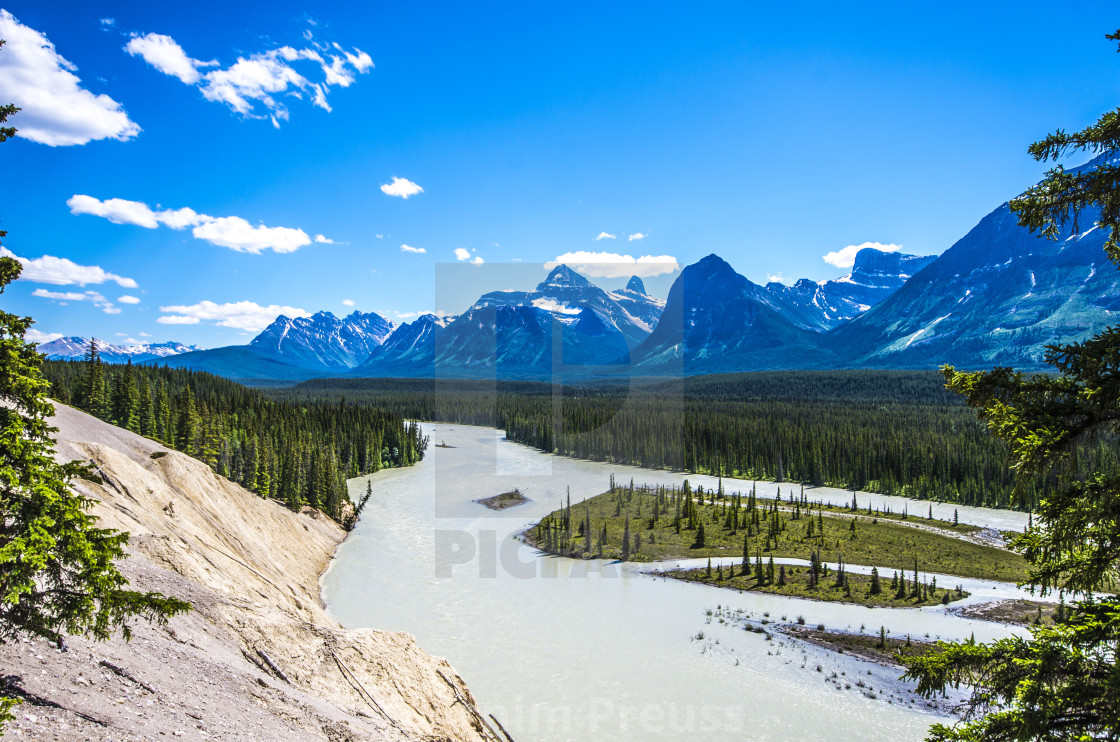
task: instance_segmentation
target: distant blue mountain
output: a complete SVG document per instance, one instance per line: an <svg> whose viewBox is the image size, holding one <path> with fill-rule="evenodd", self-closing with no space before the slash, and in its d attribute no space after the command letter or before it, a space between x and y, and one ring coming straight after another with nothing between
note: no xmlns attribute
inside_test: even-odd
<svg viewBox="0 0 1120 742"><path fill-rule="evenodd" d="M200 346L184 344L177 342L114 344L98 341L99 356L105 363L124 363L130 360L134 363L140 363L148 360L164 358L193 351L203 350ZM38 351L51 360L79 360L85 357L90 345L90 338L72 336L59 338L39 345Z"/></svg>
<svg viewBox="0 0 1120 742"><path fill-rule="evenodd" d="M567 266L558 266L532 291L496 291L485 294L460 317L426 315L398 327L378 315L353 314L341 320L326 312L300 319L279 318L249 345L183 353L159 361L242 379L291 381L325 375L469 378L541 378L591 376L619 367L637 374L694 374L773 369L854 368L934 368L945 363L974 368L1008 365L1026 370L1043 369L1047 344L1083 340L1115 323L1120 309L1120 272L1104 257L1104 236L1091 213L1082 214L1084 226L1076 233L1068 228L1056 241L1039 238L1018 225L1006 202L983 218L972 230L940 256L913 256L867 249L858 252L851 274L832 281L755 285L714 253L683 269L664 302L648 295L641 279L633 276L623 290L605 291ZM1082 166L1089 169L1114 160L1108 154Z"/></svg>
<svg viewBox="0 0 1120 742"><path fill-rule="evenodd" d="M282 362L327 374L346 372L366 361L374 350L382 344L395 327L391 321L379 314L354 312L341 319L329 312L321 311L309 317L291 318L280 315L262 332L250 342L249 347L261 354Z"/></svg>
<svg viewBox="0 0 1120 742"><path fill-rule="evenodd" d="M306 368L285 363L246 346L227 346L213 349L191 352L160 359L146 361L143 365L166 366L202 371L249 384L267 384L275 382L294 382L331 375Z"/></svg>

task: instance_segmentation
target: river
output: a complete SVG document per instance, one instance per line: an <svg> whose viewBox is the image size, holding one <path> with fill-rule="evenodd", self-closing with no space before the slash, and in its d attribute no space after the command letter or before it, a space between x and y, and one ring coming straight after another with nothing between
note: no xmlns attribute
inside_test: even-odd
<svg viewBox="0 0 1120 742"><path fill-rule="evenodd" d="M897 682L898 672L768 633L744 632L742 620L720 620L731 614L754 623L803 620L835 629L876 631L883 625L895 636L992 639L1010 633L1006 626L961 618L940 607L900 610L869 608L723 590L646 575L647 566L544 556L514 539L525 527L562 504L569 492L573 503L605 491L612 472L620 482L715 485L714 478L606 464L549 455L505 440L500 430L460 425L424 424L433 444L420 465L350 480L351 496L357 499L371 482L373 494L362 520L339 549L321 584L330 613L348 627L371 627L412 632L424 649L447 658L470 686L484 712L496 714L517 742L569 740L921 740L930 724L947 718ZM1027 517L1011 511L958 507L960 521L1002 529L1022 529ZM971 601L1020 594L1012 585L947 577L974 593ZM473 501L518 487L532 502L495 513ZM859 503L925 514L929 504L860 492ZM851 491L814 487L808 498L841 504L851 502ZM752 483L724 478L725 491L749 490ZM791 486L757 482L761 497ZM954 506L933 504L935 517L952 518Z"/></svg>

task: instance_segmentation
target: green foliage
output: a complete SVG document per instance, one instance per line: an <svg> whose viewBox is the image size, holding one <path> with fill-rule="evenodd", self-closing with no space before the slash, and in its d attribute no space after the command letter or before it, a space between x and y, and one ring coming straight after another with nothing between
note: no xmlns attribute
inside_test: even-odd
<svg viewBox="0 0 1120 742"><path fill-rule="evenodd" d="M41 371L42 358L24 337L33 320L0 311L0 545L0 642L9 642L27 634L61 643L63 634L87 634L102 641L118 630L130 638L129 618L138 617L161 623L190 607L188 603L152 592L142 593L125 589L128 583L114 563L123 556L128 534L95 527L96 519L87 512L93 501L70 490L69 482L85 470L78 463L58 464L53 457L52 429L47 422L55 408L45 399L49 386ZM12 258L0 258L0 291L18 277L23 267ZM11 699L0 699L0 722L11 709Z"/></svg>
<svg viewBox="0 0 1120 742"><path fill-rule="evenodd" d="M907 676L918 681L920 691L929 695L963 683L973 687L967 722L953 727L934 725L931 740L1072 740L1115 739L1120 725L1120 671L1115 648L1120 645L1120 600L1114 595L1093 598L1093 591L1115 584L1120 548L1120 477L1079 460L1086 442L1105 440L1113 445L1120 430L1120 331L1112 327L1084 343L1050 347L1047 358L1060 374L1055 377L1026 377L1003 368L987 373L964 373L947 366L944 370L948 387L964 395L994 435L1009 444L1012 466L1020 479L1041 478L1049 484L1039 503L1032 526L1015 543L1031 563L1029 583L1043 591L1085 591L1088 597L1069 608L1061 606L1054 626L1032 626L1030 638L1010 638L990 644L941 643L936 653L910 661ZM1105 248L1112 262L1120 263L1120 169L1110 164L1071 175L1059 166L1050 171L1044 181L1011 203L1023 225L1053 238L1067 221L1076 225L1083 212L1091 213L1100 227L1110 232ZM1056 132L1029 149L1036 160L1054 159L1071 150L1115 151L1120 143L1120 110L1103 115L1097 124L1075 134ZM1120 41L1120 31L1108 37Z"/></svg>
<svg viewBox="0 0 1120 742"><path fill-rule="evenodd" d="M7 119L21 110L20 108L12 104L0 105L0 124L6 123ZM17 131L15 127L10 127L0 126L0 142L3 142L15 135ZM2 722L3 708L0 708L0 722ZM5 44L4 40L0 38L0 49Z"/></svg>
<svg viewBox="0 0 1120 742"><path fill-rule="evenodd" d="M1056 238L1062 226L1071 224L1074 232L1079 232L1083 212L1090 213L1098 226L1109 233L1104 247L1111 260L1120 263L1120 168L1111 163L1093 170L1070 173L1061 164L1048 171L1044 180L1010 203L1011 209L1019 215L1019 224L1050 238ZM1058 130L1028 147L1030 154L1038 161L1057 160L1071 152L1086 151L1097 153L1120 150L1120 109L1104 113L1095 124L1072 134ZM1120 30L1105 37L1120 42Z"/></svg>
<svg viewBox="0 0 1120 742"><path fill-rule="evenodd" d="M909 661L909 675L918 679L920 692L930 695L949 685L979 683L970 710L982 717L956 728L936 724L931 730L930 740L1074 740L1113 739L1120 726L1120 669L1116 665L1115 648L1120 642L1120 605L1114 600L1080 603L1064 624L1031 628L1031 638L1012 637L989 644L964 643L938 643L938 651Z"/></svg>
<svg viewBox="0 0 1120 742"><path fill-rule="evenodd" d="M347 527L353 527L357 516L347 493L345 480L391 467L410 465L422 459L428 443L417 424L407 422L398 414L367 404L349 404L344 400L295 403L270 399L257 391L206 373L162 367L105 364L100 361L94 346L83 362L48 361L44 367L54 396L102 419L154 439L203 461L218 473L265 497L277 499L295 511L307 504L321 510Z"/></svg>

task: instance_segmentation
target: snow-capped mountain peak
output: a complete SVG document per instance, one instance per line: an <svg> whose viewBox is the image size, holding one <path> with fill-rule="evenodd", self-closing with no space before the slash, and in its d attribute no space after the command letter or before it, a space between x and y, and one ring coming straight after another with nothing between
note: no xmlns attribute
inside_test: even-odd
<svg viewBox="0 0 1120 742"><path fill-rule="evenodd" d="M116 344L108 343L98 340L99 357L106 363L124 363L130 360L134 363L163 358L204 349L199 346L176 342ZM50 360L79 360L85 357L91 340L85 337L71 336L57 339L39 346L38 350Z"/></svg>

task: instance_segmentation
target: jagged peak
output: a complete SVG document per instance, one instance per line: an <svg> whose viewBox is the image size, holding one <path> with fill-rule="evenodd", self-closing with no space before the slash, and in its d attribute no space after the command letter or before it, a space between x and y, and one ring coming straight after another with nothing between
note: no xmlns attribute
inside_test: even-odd
<svg viewBox="0 0 1120 742"><path fill-rule="evenodd" d="M636 292L644 295L648 295L643 281L640 277L634 275L630 277L625 289Z"/></svg>
<svg viewBox="0 0 1120 742"><path fill-rule="evenodd" d="M544 281L538 285L537 290L542 291L548 287L583 287L592 286L591 282L565 264L559 264L548 275Z"/></svg>

